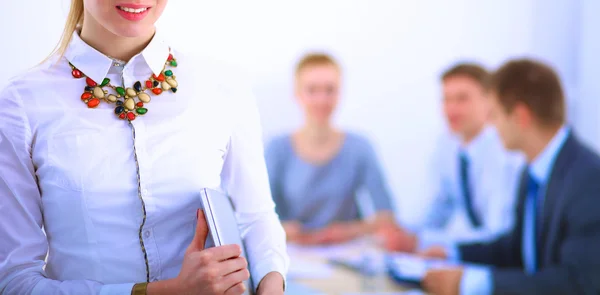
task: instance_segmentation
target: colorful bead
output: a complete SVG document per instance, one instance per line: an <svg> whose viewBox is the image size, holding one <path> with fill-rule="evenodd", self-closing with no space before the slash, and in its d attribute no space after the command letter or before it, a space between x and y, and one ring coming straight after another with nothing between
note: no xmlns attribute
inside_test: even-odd
<svg viewBox="0 0 600 295"><path fill-rule="evenodd" d="M97 86L97 83L90 78L88 77L87 76L86 81L87 85L91 87L93 87Z"/></svg>
<svg viewBox="0 0 600 295"><path fill-rule="evenodd" d="M165 81L161 83L162 89L166 91L168 91L171 87L171 85L166 81Z"/></svg>
<svg viewBox="0 0 600 295"><path fill-rule="evenodd" d="M153 82L149 80L148 80L144 83L146 84L146 88L151 89L149 88L153 88Z"/></svg>
<svg viewBox="0 0 600 295"><path fill-rule="evenodd" d="M77 69L73 69L72 73L73 77L78 79L83 77L83 76L82 72Z"/></svg>
<svg viewBox="0 0 600 295"><path fill-rule="evenodd" d="M122 106L123 105L123 101L118 100L117 102L116 100L116 105L118 106Z"/></svg>
<svg viewBox="0 0 600 295"><path fill-rule="evenodd" d="M170 63L171 66L176 67L177 67L177 62L174 60L173 59Z"/></svg>
<svg viewBox="0 0 600 295"><path fill-rule="evenodd" d="M131 88L127 88L126 91L127 96L132 97L138 96L137 95L137 94L135 90Z"/></svg>
<svg viewBox="0 0 600 295"><path fill-rule="evenodd" d="M110 83L110 79L108 78L104 78L100 86L101 87L103 87L109 84Z"/></svg>
<svg viewBox="0 0 600 295"><path fill-rule="evenodd" d="M148 87L151 88L158 87L159 86L159 82L157 81L153 81L153 87Z"/></svg>
<svg viewBox="0 0 600 295"><path fill-rule="evenodd" d="M108 95L106 99L110 102L113 103L117 101L117 97L115 95L111 94L109 95Z"/></svg>
<svg viewBox="0 0 600 295"><path fill-rule="evenodd" d="M87 86L86 85L84 89L86 90L84 91L89 91L89 92L93 91L93 87Z"/></svg>
<svg viewBox="0 0 600 295"><path fill-rule="evenodd" d="M140 81L138 81L133 85L133 89L134 88L136 92L141 92L142 90L142 86Z"/></svg>
<svg viewBox="0 0 600 295"><path fill-rule="evenodd" d="M152 92L156 95L158 95L162 93L162 89L158 88L154 88L153 90L152 88Z"/></svg>
<svg viewBox="0 0 600 295"><path fill-rule="evenodd" d="M168 77L172 76L173 74L174 73L170 70L168 70L163 73Z"/></svg>
<svg viewBox="0 0 600 295"><path fill-rule="evenodd" d="M92 94L88 92L86 92L81 95L81 99L85 101L91 98L92 98Z"/></svg>
<svg viewBox="0 0 600 295"><path fill-rule="evenodd" d="M153 73L153 78L156 80L161 82L165 80L165 77L163 73L161 73L157 76L154 74Z"/></svg>
<svg viewBox="0 0 600 295"><path fill-rule="evenodd" d="M133 99L131 98L129 98L125 100L124 104L125 108L129 110L133 110L135 107L135 103Z"/></svg>
<svg viewBox="0 0 600 295"><path fill-rule="evenodd" d="M138 107L139 108L144 106L144 103L140 101L141 102L136 103L136 107Z"/></svg>
<svg viewBox="0 0 600 295"><path fill-rule="evenodd" d="M128 113L127 114L127 118L130 122L131 121L135 120L136 116L135 113L131 112L130 112Z"/></svg>
<svg viewBox="0 0 600 295"><path fill-rule="evenodd" d="M89 108L93 108L97 107L100 103L100 100L98 98L94 98L90 100L89 100L87 104Z"/></svg>
<svg viewBox="0 0 600 295"><path fill-rule="evenodd" d="M167 61L172 61L174 58L172 54L169 54Z"/></svg>
<svg viewBox="0 0 600 295"><path fill-rule="evenodd" d="M117 86L116 91L120 96L124 96L125 94L125 89L122 87L118 87Z"/></svg>
<svg viewBox="0 0 600 295"><path fill-rule="evenodd" d="M142 92L138 94L138 97L141 102L145 103L149 103L151 100L151 96L144 92Z"/></svg>
<svg viewBox="0 0 600 295"><path fill-rule="evenodd" d="M143 115L147 113L149 111L145 108L138 108L137 110L136 108L136 113L140 115Z"/></svg>
<svg viewBox="0 0 600 295"><path fill-rule="evenodd" d="M174 79L170 78L165 81L169 84L170 84L171 87L178 87L178 82Z"/></svg>
<svg viewBox="0 0 600 295"><path fill-rule="evenodd" d="M124 112L124 110L125 110L123 106L117 106L114 111L116 115L117 114L118 115Z"/></svg>
<svg viewBox="0 0 600 295"><path fill-rule="evenodd" d="M120 119L125 119L126 115L126 113L121 113L119 116Z"/></svg>
<svg viewBox="0 0 600 295"><path fill-rule="evenodd" d="M104 98L105 94L102 88L101 88L97 86L93 88L93 93L96 98L102 99Z"/></svg>
<svg viewBox="0 0 600 295"><path fill-rule="evenodd" d="M177 88L176 87L172 87L171 90L174 94L175 93L177 92Z"/></svg>

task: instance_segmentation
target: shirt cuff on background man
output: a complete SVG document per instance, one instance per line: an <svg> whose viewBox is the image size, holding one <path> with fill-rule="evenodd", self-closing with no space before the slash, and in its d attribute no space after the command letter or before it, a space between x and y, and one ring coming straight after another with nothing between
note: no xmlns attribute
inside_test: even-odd
<svg viewBox="0 0 600 295"><path fill-rule="evenodd" d="M477 266L466 266L464 269L460 284L460 295L491 295L492 293L493 284L491 272L491 269L487 267Z"/></svg>
<svg viewBox="0 0 600 295"><path fill-rule="evenodd" d="M460 252L458 246L459 245L453 244L444 245L447 256L447 260L454 262L460 262L461 258Z"/></svg>

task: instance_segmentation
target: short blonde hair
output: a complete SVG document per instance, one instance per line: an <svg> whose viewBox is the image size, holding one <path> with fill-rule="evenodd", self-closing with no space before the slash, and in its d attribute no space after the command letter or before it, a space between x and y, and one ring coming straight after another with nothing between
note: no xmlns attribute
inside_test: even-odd
<svg viewBox="0 0 600 295"><path fill-rule="evenodd" d="M307 68L315 66L331 65L340 70L339 63L331 56L325 53L310 53L303 56L298 63L295 70L295 75L298 76L301 71Z"/></svg>

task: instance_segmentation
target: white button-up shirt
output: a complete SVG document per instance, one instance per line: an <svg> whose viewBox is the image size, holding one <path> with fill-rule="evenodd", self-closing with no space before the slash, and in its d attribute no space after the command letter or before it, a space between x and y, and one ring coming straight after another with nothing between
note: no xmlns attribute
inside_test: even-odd
<svg viewBox="0 0 600 295"><path fill-rule="evenodd" d="M259 115L249 87L229 67L172 51L179 65L172 69L179 83L177 94L169 91L157 96L151 95L152 101L146 105L149 111L129 124L114 114L115 105L103 102L96 109L89 109L81 100L86 81L72 77L70 62L90 78L99 82L108 77L113 85L131 87L137 81L144 83L151 75L160 73L169 55L169 48L157 35L144 51L122 66L89 46L75 33L64 57L54 59L12 80L0 94L0 294L130 294L133 283L174 278L179 273L185 251L195 232L197 208L201 208L199 193L202 188L220 189L231 196L244 242L255 287L267 273L275 271L285 275L289 264L285 244L285 235L274 209L264 159Z"/></svg>
<svg viewBox="0 0 600 295"><path fill-rule="evenodd" d="M466 146L462 146L461 140L454 136L441 138L434 162L431 183L435 190L434 202L429 212L425 228L420 234L420 242L422 248L433 244L448 243L484 242L495 238L512 229L514 222L514 212L518 182L524 163L523 155L505 150L495 128L488 126ZM461 151L465 153L469 161L469 181L472 199L472 207L481 220L482 226L476 229L469 221L461 184L459 157Z"/></svg>

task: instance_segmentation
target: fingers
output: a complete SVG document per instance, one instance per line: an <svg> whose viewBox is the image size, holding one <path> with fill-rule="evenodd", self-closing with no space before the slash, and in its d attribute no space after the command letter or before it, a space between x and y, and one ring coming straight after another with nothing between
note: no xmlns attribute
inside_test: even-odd
<svg viewBox="0 0 600 295"><path fill-rule="evenodd" d="M225 295L241 295L246 291L246 287L243 282L240 282L230 288L226 290Z"/></svg>
<svg viewBox="0 0 600 295"><path fill-rule="evenodd" d="M435 289L435 282L437 279L437 274L435 270L429 270L425 275L422 281L422 284L425 290L430 291L434 291Z"/></svg>
<svg viewBox="0 0 600 295"><path fill-rule="evenodd" d="M206 222L204 212L198 208L197 213L197 223L194 237L187 250L188 253L192 251L199 251L203 250L205 245L208 232L208 226Z"/></svg>
<svg viewBox="0 0 600 295"><path fill-rule="evenodd" d="M242 289L242 294L246 287L243 284L243 282L249 279L250 275L249 271L245 268L244 268L228 275L223 278L224 291L225 290L230 291L228 290L233 289L234 292L236 288L240 288L237 286L241 284L244 288ZM234 294L241 294L241 293L231 293ZM227 291L226 294L228 294Z"/></svg>
<svg viewBox="0 0 600 295"><path fill-rule="evenodd" d="M228 275L236 272L243 269L246 269L248 265L247 260L243 257L236 257L238 258L231 259L221 262L221 267L223 268L219 271L219 275L226 276Z"/></svg>
<svg viewBox="0 0 600 295"><path fill-rule="evenodd" d="M239 257L242 253L241 247L236 244L230 244L232 245L227 245L215 247L203 250L202 254L207 260L219 262Z"/></svg>

